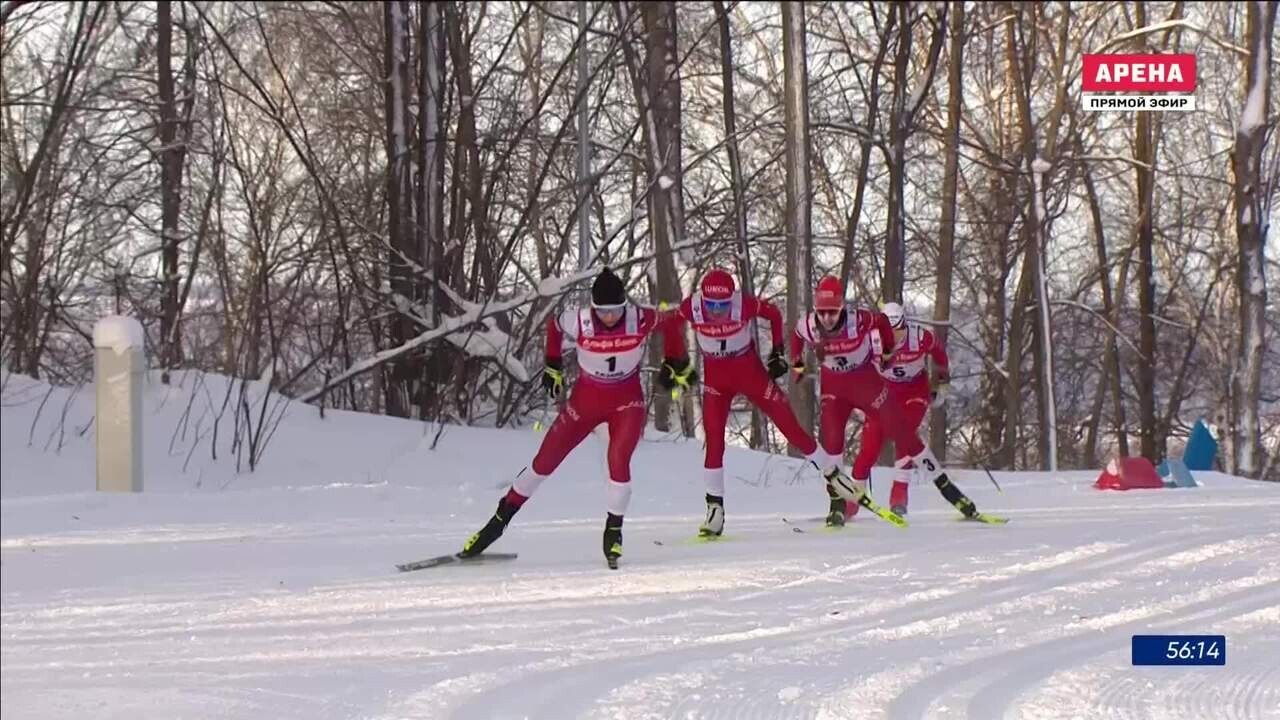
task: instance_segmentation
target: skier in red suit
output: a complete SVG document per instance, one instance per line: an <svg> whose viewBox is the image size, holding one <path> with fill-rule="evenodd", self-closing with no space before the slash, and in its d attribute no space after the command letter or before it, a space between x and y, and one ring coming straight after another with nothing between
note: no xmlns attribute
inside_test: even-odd
<svg viewBox="0 0 1280 720"><path fill-rule="evenodd" d="M725 488L723 463L726 425L732 401L741 394L766 414L791 444L801 451L823 473L835 464L798 421L785 394L774 381L788 373L784 340L784 320L778 308L768 301L739 292L732 274L722 269L713 269L703 278L699 290L683 300L678 311L671 319L675 333L682 334L686 321L692 325L703 360L703 424L705 439L704 473L707 513L698 533L704 536L719 536L723 533ZM756 343L756 319L763 319L769 322L772 342L767 366L761 362ZM663 373L664 386L673 386L668 374Z"/></svg>
<svg viewBox="0 0 1280 720"><path fill-rule="evenodd" d="M936 457L920 440L907 420L901 403L893 397L877 367L883 357L876 357L876 342L882 348L894 349L893 329L884 313L857 308L845 301L843 284L836 277L826 276L818 283L815 293L814 310L799 319L791 344L792 367L798 378L805 372L803 353L806 345L812 345L820 362L821 404L820 438L824 451L838 458L843 452L847 422L853 410L858 408L869 420L874 419L909 461L918 466L925 479L934 483L942 494L968 517L977 515L976 506L951 484ZM870 464L854 465L852 476L854 487L847 487L838 474L828 485L831 501L827 524L841 526L856 510L856 502L870 475Z"/></svg>
<svg viewBox="0 0 1280 720"><path fill-rule="evenodd" d="M879 372L885 380L892 399L903 408L903 420L912 432L917 432L929 407L941 404L949 385L949 366L946 351L931 331L916 323L907 321L901 304L891 302L884 305L882 312L893 329L894 342L889 353L884 353L878 335L873 336L875 355L885 357ZM854 465L869 469L876 461L884 443L886 431L877 416L868 416L862 431L859 450ZM900 467L890 494L890 507L897 515L906 515L909 498L907 472ZM936 372L937 388L930 388L926 362L933 359ZM904 464L909 460L901 448L895 448L897 464Z"/></svg>
<svg viewBox="0 0 1280 720"><path fill-rule="evenodd" d="M646 426L647 410L639 375L648 336L656 329L662 328L667 367L688 368L689 364L682 336L669 330L666 313L628 303L623 281L607 267L593 282L591 307L568 309L547 321L546 366L541 383L550 395L557 398L563 391L562 343L567 337L576 346L579 376L567 402L548 431L530 467L522 470L486 525L466 542L460 554L463 558L478 555L501 536L514 515L543 482L597 425L609 424L607 515L602 546L609 566L615 569L622 550L622 523L631 496L630 460Z"/></svg>

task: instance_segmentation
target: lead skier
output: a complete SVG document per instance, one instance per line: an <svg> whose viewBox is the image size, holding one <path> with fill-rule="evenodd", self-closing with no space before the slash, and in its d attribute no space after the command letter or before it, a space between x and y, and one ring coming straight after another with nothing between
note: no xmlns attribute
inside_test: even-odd
<svg viewBox="0 0 1280 720"><path fill-rule="evenodd" d="M593 282L590 307L567 309L548 320L543 387L553 397L560 397L565 386L561 346L567 337L576 347L579 376L566 404L546 434L530 466L521 471L485 526L466 541L460 554L464 558L478 556L503 534L513 517L573 449L597 426L606 422L609 428L607 509L602 548L609 567L615 569L622 552L622 531L624 516L632 494L630 462L646 424L647 409L639 377L647 338L657 329L663 336L666 366L686 368L685 382L694 380L682 337L665 321L669 314L628 302L623 281L606 267Z"/></svg>

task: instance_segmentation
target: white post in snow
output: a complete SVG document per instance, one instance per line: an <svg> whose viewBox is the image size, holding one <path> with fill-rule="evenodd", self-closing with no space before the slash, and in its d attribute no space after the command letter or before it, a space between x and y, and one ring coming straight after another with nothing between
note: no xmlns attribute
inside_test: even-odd
<svg viewBox="0 0 1280 720"><path fill-rule="evenodd" d="M1056 397L1054 383L1052 329L1045 256L1048 244L1043 235L1046 211L1044 204L1045 181L1044 176L1051 168L1051 164L1037 154L1031 165L1032 174L1033 212L1035 227L1033 241L1037 246L1036 259L1037 303L1040 314L1040 330L1044 360L1042 369L1045 398L1045 415L1041 420L1047 435L1048 471L1057 472Z"/></svg>
<svg viewBox="0 0 1280 720"><path fill-rule="evenodd" d="M129 317L115 315L101 318L94 326L96 413L96 474L98 491L127 492L141 492L143 488L142 459L142 390L145 365L143 331L139 321Z"/></svg>

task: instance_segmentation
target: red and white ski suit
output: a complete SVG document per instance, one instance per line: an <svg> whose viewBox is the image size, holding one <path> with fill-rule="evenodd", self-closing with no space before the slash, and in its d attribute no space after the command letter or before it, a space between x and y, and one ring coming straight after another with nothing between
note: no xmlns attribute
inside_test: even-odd
<svg viewBox="0 0 1280 720"><path fill-rule="evenodd" d="M783 347L784 321L779 309L768 301L735 291L730 300L730 309L726 318L714 318L705 312L701 291L685 299L670 322L678 335L682 333L686 322L692 325L703 362L703 425L706 445L704 464L708 494L723 496L723 463L726 425L732 402L737 395L744 395L776 425L790 444L812 460L818 449L817 441L800 423L791 408L787 396L770 376L757 351L756 336L756 319L764 319L769 323L773 347ZM823 456L817 458L820 467L825 469L829 460Z"/></svg>
<svg viewBox="0 0 1280 720"><path fill-rule="evenodd" d="M798 321L791 343L792 365L803 361L803 351L806 344L812 345L821 363L820 379L821 387L820 440L824 451L838 458L843 453L846 426L854 408L862 411L868 420L874 418L899 448L912 457L926 449L908 422L901 402L893 396L878 369L873 337L877 336L881 347L894 347L892 329L886 316L881 313L846 304L841 324L829 332L822 329L814 312L809 312ZM852 477L861 482L869 479L871 464L854 464Z"/></svg>
<svg viewBox="0 0 1280 720"><path fill-rule="evenodd" d="M931 391L927 369L927 360L932 359L935 365L939 382L949 382L949 364L945 349L932 332L916 323L908 323L904 329L895 334L896 343L880 368L880 374L885 380L892 399L903 408L903 421L913 434L917 432L930 405ZM869 468L874 465L886 439L886 431L879 417L868 416L862 432L861 442L855 465ZM910 456L895 444L895 456L900 462Z"/></svg>
<svg viewBox="0 0 1280 720"><path fill-rule="evenodd" d="M579 374L565 405L547 432L532 463L532 473L522 473L514 482L513 489L526 499L557 468L571 451L599 424L608 423L609 510L617 515L623 515L630 496L630 459L643 433L647 414L640 376L646 340L657 328L663 333L665 354L669 357L685 356L684 340L676 333L668 330L665 315L653 309L627 305L621 320L612 328L604 327L591 308L569 309L548 320L546 354L548 362L561 360L563 342L567 337L576 345Z"/></svg>

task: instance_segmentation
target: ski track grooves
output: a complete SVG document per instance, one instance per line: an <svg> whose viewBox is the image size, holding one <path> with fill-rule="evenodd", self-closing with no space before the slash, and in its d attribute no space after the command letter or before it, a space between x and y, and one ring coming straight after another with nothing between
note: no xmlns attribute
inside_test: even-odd
<svg viewBox="0 0 1280 720"><path fill-rule="evenodd" d="M451 716L578 718L611 692L636 684L639 678L696 666L704 673L738 652L745 657L766 643L771 651L821 639L835 632L841 638L881 627L890 618L899 627L940 619L1080 581L1086 581L1115 566L1140 568L1144 561L1172 555L1178 550L1207 547L1237 537L1237 532L1218 528L1189 535L1184 531L1169 532L1134 553L1125 545L1060 564L1045 563L1041 560L1014 564L1033 568L981 586L981 592L953 591L942 597L832 620L823 609L796 607L802 616L787 623L706 639L700 643L614 657L607 649L583 658L564 657L511 669L517 677L455 707ZM736 718L761 709L745 699L738 703L718 704L699 716ZM923 711L932 700L915 689L895 705L908 716L924 700ZM569 649L590 635L609 635L607 631L593 631L565 642ZM866 561L861 560L819 573L839 575L843 569ZM764 591L751 593L755 599L770 593ZM645 698L645 708L658 698Z"/></svg>

